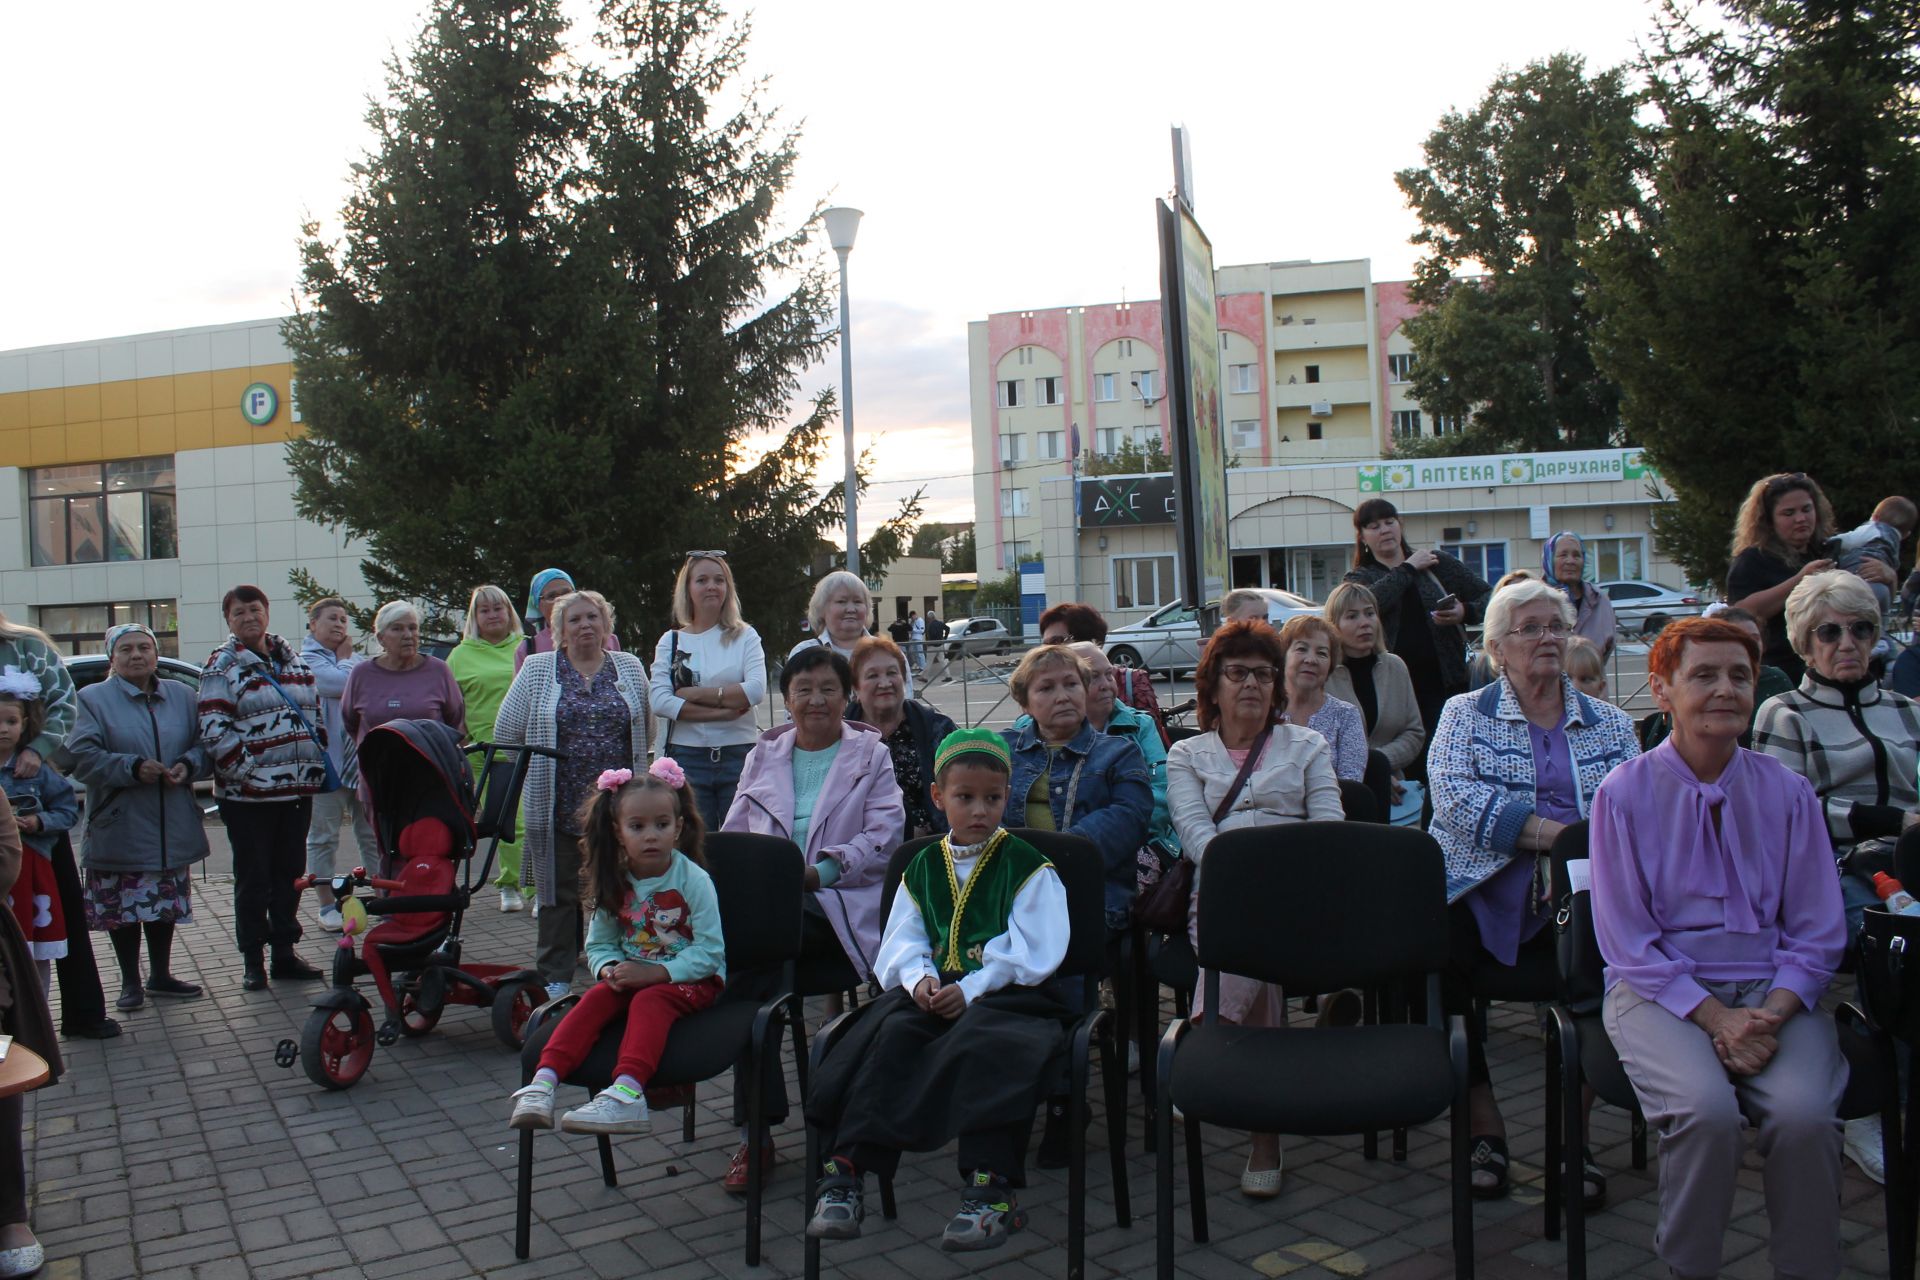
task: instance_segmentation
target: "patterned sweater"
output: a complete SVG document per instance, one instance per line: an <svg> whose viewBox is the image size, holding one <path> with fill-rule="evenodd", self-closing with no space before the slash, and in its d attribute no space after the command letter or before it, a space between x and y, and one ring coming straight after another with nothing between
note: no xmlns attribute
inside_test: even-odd
<svg viewBox="0 0 1920 1280"><path fill-rule="evenodd" d="M1843 858L1854 852L1889 855L1900 832L1903 812L1920 807L1916 783L1916 757L1920 752L1920 708L1907 698L1885 692L1870 681L1858 688L1829 684L1809 669L1797 688L1768 700L1759 710L1754 725L1754 749L1776 758L1811 783L1820 799L1836 855Z"/></svg>
<svg viewBox="0 0 1920 1280"><path fill-rule="evenodd" d="M215 773L225 799L253 802L297 799L321 791L326 783L324 759L306 726L315 723L318 710L313 674L284 638L269 633L264 637L265 660L231 636L210 657L202 670L199 693L200 739L213 759Z"/></svg>
<svg viewBox="0 0 1920 1280"><path fill-rule="evenodd" d="M1431 830L1445 856L1448 901L1453 902L1505 867L1518 852L1516 843L1535 806L1534 764L1527 719L1511 686L1504 678L1482 689L1450 698L1440 716L1428 762L1429 785L1435 800ZM1564 673L1561 678L1567 739L1572 756L1579 811L1586 816L1595 790L1613 768L1640 753L1632 719L1612 704L1586 697Z"/></svg>

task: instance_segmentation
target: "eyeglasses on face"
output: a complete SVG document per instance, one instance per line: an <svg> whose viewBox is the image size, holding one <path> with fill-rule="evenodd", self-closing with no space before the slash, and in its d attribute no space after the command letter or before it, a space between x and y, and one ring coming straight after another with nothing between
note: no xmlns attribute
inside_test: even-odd
<svg viewBox="0 0 1920 1280"><path fill-rule="evenodd" d="M1538 641L1543 635L1549 635L1557 639L1565 639L1573 630L1563 621L1557 619L1546 624L1530 623L1509 630L1506 634L1510 636L1517 636L1529 641Z"/></svg>
<svg viewBox="0 0 1920 1280"><path fill-rule="evenodd" d="M1821 644L1832 645L1838 643L1843 634L1848 634L1859 644L1869 644L1877 638L1878 626L1873 622L1862 619L1856 619L1844 627L1840 624L1831 622L1820 624L1813 629L1813 635Z"/></svg>
<svg viewBox="0 0 1920 1280"><path fill-rule="evenodd" d="M1250 679L1263 686L1272 685L1277 677L1277 670L1271 666L1250 666L1238 664L1231 664L1222 667L1222 675L1225 680L1234 684L1242 684Z"/></svg>

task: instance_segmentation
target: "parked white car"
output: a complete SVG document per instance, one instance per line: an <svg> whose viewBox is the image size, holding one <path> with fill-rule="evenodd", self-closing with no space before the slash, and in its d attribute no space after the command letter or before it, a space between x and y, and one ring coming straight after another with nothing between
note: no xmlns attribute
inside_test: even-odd
<svg viewBox="0 0 1920 1280"><path fill-rule="evenodd" d="M1614 608L1620 631L1630 634L1654 635L1675 618L1700 615L1708 602L1691 590L1684 591L1646 580L1614 580L1598 584Z"/></svg>
<svg viewBox="0 0 1920 1280"><path fill-rule="evenodd" d="M1110 662L1116 667L1144 667L1159 672L1191 671L1197 666L1202 647L1196 609L1177 603L1166 606L1142 621L1109 631L1104 650ZM1268 620L1277 628L1298 614L1321 614L1321 607L1305 597L1280 589L1259 589L1259 594L1268 599Z"/></svg>

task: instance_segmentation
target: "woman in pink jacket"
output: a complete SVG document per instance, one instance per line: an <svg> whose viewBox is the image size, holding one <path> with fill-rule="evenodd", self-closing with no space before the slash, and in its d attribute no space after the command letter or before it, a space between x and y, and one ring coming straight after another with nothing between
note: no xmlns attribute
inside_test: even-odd
<svg viewBox="0 0 1920 1280"><path fill-rule="evenodd" d="M796 651L783 670L779 687L793 721L765 732L748 755L722 830L780 836L799 845L807 865L802 952L796 974L797 991L833 992L871 979L887 911L882 901L887 864L905 821L902 795L885 741L875 729L844 719L853 681L847 660L829 647L815 646ZM730 1192L745 1193L747 1152L743 1142L723 1183ZM769 1091L768 1115L775 1124L784 1116L784 1087ZM771 1170L771 1147L762 1169Z"/></svg>

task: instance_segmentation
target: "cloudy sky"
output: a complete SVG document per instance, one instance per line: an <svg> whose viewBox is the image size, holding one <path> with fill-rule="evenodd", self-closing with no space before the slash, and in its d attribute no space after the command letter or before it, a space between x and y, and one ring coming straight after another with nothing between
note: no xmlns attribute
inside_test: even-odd
<svg viewBox="0 0 1920 1280"><path fill-rule="evenodd" d="M1184 122L1194 140L1197 208L1221 263L1371 257L1376 280L1409 274L1413 223L1392 181L1445 110L1472 105L1499 70L1570 49L1596 69L1627 59L1652 23L1648 0L1477 0L1304 5L1272 0L1186 5L1115 0L978 0L958 7L882 0L766 0L755 12L751 64L786 117L805 125L793 208L825 199L867 211L851 264L857 425L879 460L877 502L887 505L927 477L929 518L971 517L965 324L995 311L1154 296L1157 267L1151 203L1170 186L1168 125ZM384 85L383 60L412 41L426 6L417 0L246 0L167 5L104 2L13 6L7 21L14 55L0 84L0 118L8 122L7 196L0 207L0 350L285 314L297 272L296 237L305 216L328 218L343 200L349 164L368 147L364 102ZM838 358L812 372L810 386L838 382ZM822 474L840 473L837 449Z"/></svg>

